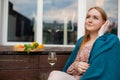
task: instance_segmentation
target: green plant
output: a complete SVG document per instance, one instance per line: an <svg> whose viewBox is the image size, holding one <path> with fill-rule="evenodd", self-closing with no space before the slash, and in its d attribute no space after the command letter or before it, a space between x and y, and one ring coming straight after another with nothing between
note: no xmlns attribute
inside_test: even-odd
<svg viewBox="0 0 120 80"><path fill-rule="evenodd" d="M36 48L40 45L36 42L32 42L32 44L24 44L24 51L25 51L29 54L31 50L37 49Z"/></svg>

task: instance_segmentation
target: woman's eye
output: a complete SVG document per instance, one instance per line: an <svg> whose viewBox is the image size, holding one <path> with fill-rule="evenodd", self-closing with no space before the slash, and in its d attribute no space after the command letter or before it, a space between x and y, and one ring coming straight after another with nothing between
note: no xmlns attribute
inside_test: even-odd
<svg viewBox="0 0 120 80"><path fill-rule="evenodd" d="M99 18L96 16L92 16L88 15L87 17L86 15L86 19L90 19L89 18L98 20Z"/></svg>
<svg viewBox="0 0 120 80"><path fill-rule="evenodd" d="M99 18L95 16L95 17L93 18L98 20Z"/></svg>
<svg viewBox="0 0 120 80"><path fill-rule="evenodd" d="M86 18L89 18L91 16L86 16Z"/></svg>

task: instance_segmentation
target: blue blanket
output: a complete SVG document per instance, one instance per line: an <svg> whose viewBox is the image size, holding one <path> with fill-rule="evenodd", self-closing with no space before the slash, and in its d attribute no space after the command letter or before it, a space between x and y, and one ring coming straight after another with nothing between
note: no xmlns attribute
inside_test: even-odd
<svg viewBox="0 0 120 80"><path fill-rule="evenodd" d="M120 41L116 35L108 33L107 33L103 35L96 39L96 40L93 45L92 50L91 50L88 63L90 64L90 66L87 70L83 75L81 79L79 80L120 80ZM63 69L64 72L66 72L66 71L71 64L72 64L75 59L79 49L79 47L83 39L83 37L81 37L77 42L75 47L67 61Z"/></svg>

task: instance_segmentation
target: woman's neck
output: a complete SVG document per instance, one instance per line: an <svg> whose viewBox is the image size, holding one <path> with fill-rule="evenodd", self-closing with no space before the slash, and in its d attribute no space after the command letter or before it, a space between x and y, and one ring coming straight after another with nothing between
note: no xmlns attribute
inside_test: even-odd
<svg viewBox="0 0 120 80"><path fill-rule="evenodd" d="M88 42L87 41L85 45L88 45L86 46L91 45L92 45L96 39L98 35L97 33L91 33L90 36L90 38Z"/></svg>
<svg viewBox="0 0 120 80"><path fill-rule="evenodd" d="M96 39L98 35L98 33L93 32L91 33L90 34L90 40L96 40Z"/></svg>

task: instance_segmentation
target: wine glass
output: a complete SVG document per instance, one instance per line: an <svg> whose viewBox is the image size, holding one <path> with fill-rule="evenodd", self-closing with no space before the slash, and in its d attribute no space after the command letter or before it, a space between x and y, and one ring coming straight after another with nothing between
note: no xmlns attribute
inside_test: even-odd
<svg viewBox="0 0 120 80"><path fill-rule="evenodd" d="M57 59L56 52L49 52L48 57L48 62L51 66L53 69L53 67L57 61Z"/></svg>

